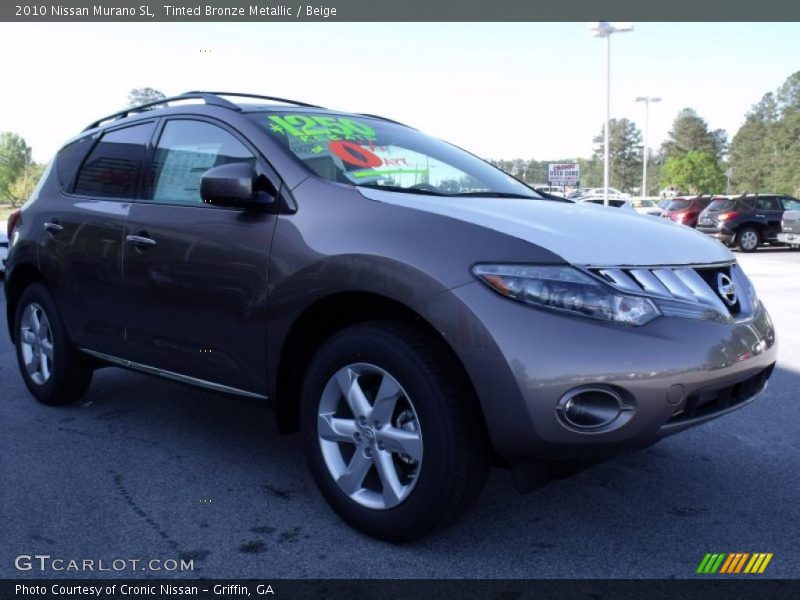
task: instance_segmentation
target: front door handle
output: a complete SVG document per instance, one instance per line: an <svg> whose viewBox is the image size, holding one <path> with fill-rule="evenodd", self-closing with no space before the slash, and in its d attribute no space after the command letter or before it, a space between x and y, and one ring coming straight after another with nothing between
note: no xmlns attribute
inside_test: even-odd
<svg viewBox="0 0 800 600"><path fill-rule="evenodd" d="M126 242L135 246L142 248L156 246L156 241L146 236L134 235L126 235Z"/></svg>
<svg viewBox="0 0 800 600"><path fill-rule="evenodd" d="M61 226L57 220L50 222L45 222L43 226L46 232L53 234L57 233L63 230L63 226Z"/></svg>

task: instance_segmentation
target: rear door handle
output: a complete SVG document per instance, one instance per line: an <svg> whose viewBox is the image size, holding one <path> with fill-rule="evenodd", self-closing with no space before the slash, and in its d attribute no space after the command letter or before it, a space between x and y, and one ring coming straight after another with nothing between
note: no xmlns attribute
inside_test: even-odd
<svg viewBox="0 0 800 600"><path fill-rule="evenodd" d="M45 222L43 226L46 232L53 234L57 233L63 230L63 225L62 227L56 219L51 222Z"/></svg>
<svg viewBox="0 0 800 600"><path fill-rule="evenodd" d="M135 235L126 235L126 242L135 246L142 248L147 247L151 247L156 245L156 241L150 238L145 236Z"/></svg>

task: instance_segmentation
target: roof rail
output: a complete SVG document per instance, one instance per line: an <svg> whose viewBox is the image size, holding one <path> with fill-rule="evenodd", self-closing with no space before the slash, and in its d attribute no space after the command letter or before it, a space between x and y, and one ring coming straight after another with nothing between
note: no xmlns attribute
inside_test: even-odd
<svg viewBox="0 0 800 600"><path fill-rule="evenodd" d="M204 91L194 91L185 93L189 94L212 95L217 97L224 96L247 98L251 98L274 101L309 108L323 108L323 107L316 105L284 98L246 93L234 92Z"/></svg>
<svg viewBox="0 0 800 600"><path fill-rule="evenodd" d="M218 96L212 93L204 92L188 92L178 96L170 97L143 104L120 111L104 117L93 122L82 131L86 131L93 129L108 121L113 121L124 118L134 113L140 112L164 105L170 102L178 101L199 99L205 101L206 104L216 106L227 108L238 111L241 110L237 105Z"/></svg>

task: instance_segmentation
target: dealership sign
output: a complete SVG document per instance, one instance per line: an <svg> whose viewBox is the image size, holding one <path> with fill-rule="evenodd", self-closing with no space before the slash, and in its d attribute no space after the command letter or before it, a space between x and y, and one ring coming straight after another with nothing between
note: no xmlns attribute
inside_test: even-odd
<svg viewBox="0 0 800 600"><path fill-rule="evenodd" d="M580 168L578 163L557 163L553 164L549 164L548 173L548 180L551 185L564 185L575 184L580 181Z"/></svg>

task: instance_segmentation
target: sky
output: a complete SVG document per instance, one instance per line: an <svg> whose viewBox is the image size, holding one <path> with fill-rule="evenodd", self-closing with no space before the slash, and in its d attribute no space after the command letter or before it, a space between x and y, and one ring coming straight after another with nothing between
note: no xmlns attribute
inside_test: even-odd
<svg viewBox="0 0 800 600"><path fill-rule="evenodd" d="M605 41L592 37L587 23L290 23L0 23L0 75L4 88L0 98L0 131L11 130L25 137L37 162L46 162L64 142L97 118L124 108L131 88L152 87L171 95L194 89L250 92L296 99L340 110L382 115L408 124L488 158L558 159L592 155L592 138L600 132L605 116ZM611 39L611 117L628 117L643 129L645 109L636 96L660 96L663 100L650 108L649 146L655 148L664 140L679 109L692 106L714 129L724 128L732 138L751 106L800 68L800 23L634 23L634 32L614 34Z"/></svg>

